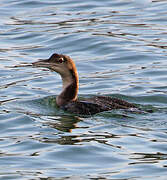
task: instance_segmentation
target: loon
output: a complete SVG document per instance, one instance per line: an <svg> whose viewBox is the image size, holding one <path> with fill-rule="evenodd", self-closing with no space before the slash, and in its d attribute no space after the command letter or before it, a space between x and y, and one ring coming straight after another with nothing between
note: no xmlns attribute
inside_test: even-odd
<svg viewBox="0 0 167 180"><path fill-rule="evenodd" d="M42 60L32 63L33 66L38 67L44 67L56 72L61 76L63 84L62 92L56 97L56 103L58 107L70 113L78 114L83 115L91 115L105 111L107 111L115 109L126 109L137 108L135 104L124 101L124 100L112 97L102 96L94 96L83 100L79 100L77 96L78 95L79 83L79 79L76 67L74 62L69 56L61 54L54 53L48 59Z"/></svg>

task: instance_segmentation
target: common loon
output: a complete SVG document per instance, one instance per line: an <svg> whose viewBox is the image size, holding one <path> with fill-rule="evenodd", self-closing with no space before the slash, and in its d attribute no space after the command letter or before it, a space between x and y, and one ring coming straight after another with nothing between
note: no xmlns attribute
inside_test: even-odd
<svg viewBox="0 0 167 180"><path fill-rule="evenodd" d="M57 54L55 53L49 58L44 60L40 60L31 64L36 67L44 67L56 72L59 73L62 79L63 83L63 87L62 91L56 98L56 102L57 106L68 112L76 114L87 115L92 115L100 112L107 111L115 109L125 109L136 108L136 105L120 99L112 97L102 96L96 96L82 100L81 101L77 98L79 86L79 79L76 67L74 62L69 56L61 54Z"/></svg>

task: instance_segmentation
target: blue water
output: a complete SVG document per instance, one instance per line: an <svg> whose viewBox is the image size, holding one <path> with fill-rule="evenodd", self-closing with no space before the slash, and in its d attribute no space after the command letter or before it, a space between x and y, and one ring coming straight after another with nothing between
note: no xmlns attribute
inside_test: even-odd
<svg viewBox="0 0 167 180"><path fill-rule="evenodd" d="M167 174L167 72L167 32L166 12L167 4L165 0L143 0L139 1L135 0L105 0L101 1L89 0L82 1L68 0L48 0L44 1L36 0L1 0L0 5L0 86L0 179L30 179L99 179L128 180L166 180ZM61 92L61 79L58 74L43 68L34 68L27 65L41 58L46 59L54 52L68 55L74 59L79 73L80 81L79 97L83 97L95 95L107 95L121 98L137 104L143 109L151 109L153 113L136 113L120 110L114 110L87 117L81 117L69 114L57 108L55 104L55 96Z"/></svg>

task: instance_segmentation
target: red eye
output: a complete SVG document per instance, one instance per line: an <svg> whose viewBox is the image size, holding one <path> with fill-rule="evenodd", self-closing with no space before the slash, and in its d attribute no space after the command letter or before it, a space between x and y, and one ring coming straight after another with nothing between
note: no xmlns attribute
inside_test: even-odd
<svg viewBox="0 0 167 180"><path fill-rule="evenodd" d="M62 59L61 57L59 60L59 63L63 63L64 61L63 57Z"/></svg>

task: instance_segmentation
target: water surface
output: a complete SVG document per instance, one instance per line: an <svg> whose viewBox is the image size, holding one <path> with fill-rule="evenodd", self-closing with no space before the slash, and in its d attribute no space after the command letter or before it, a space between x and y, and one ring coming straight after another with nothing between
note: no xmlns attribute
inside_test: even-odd
<svg viewBox="0 0 167 180"><path fill-rule="evenodd" d="M143 0L139 3L134 0L109 0L99 1L51 0L43 1L35 0L31 1L23 0L1 0L0 5L0 40L1 44L0 51L0 150L0 179L112 179L116 180L153 179L165 180L167 175L167 98L166 71L167 63L166 59L167 51L166 41L167 37L166 28L167 30L166 12L167 6L166 1L162 0L147 1ZM34 68L26 65L42 58L47 58L54 52L68 55L73 58L77 66L80 78L80 87L79 96L84 97L98 94L118 97L140 105L144 109L152 109L154 113L135 113L119 110L100 113L94 116L84 117L74 116L56 108L54 98L61 90L61 80L59 75L42 68Z"/></svg>

